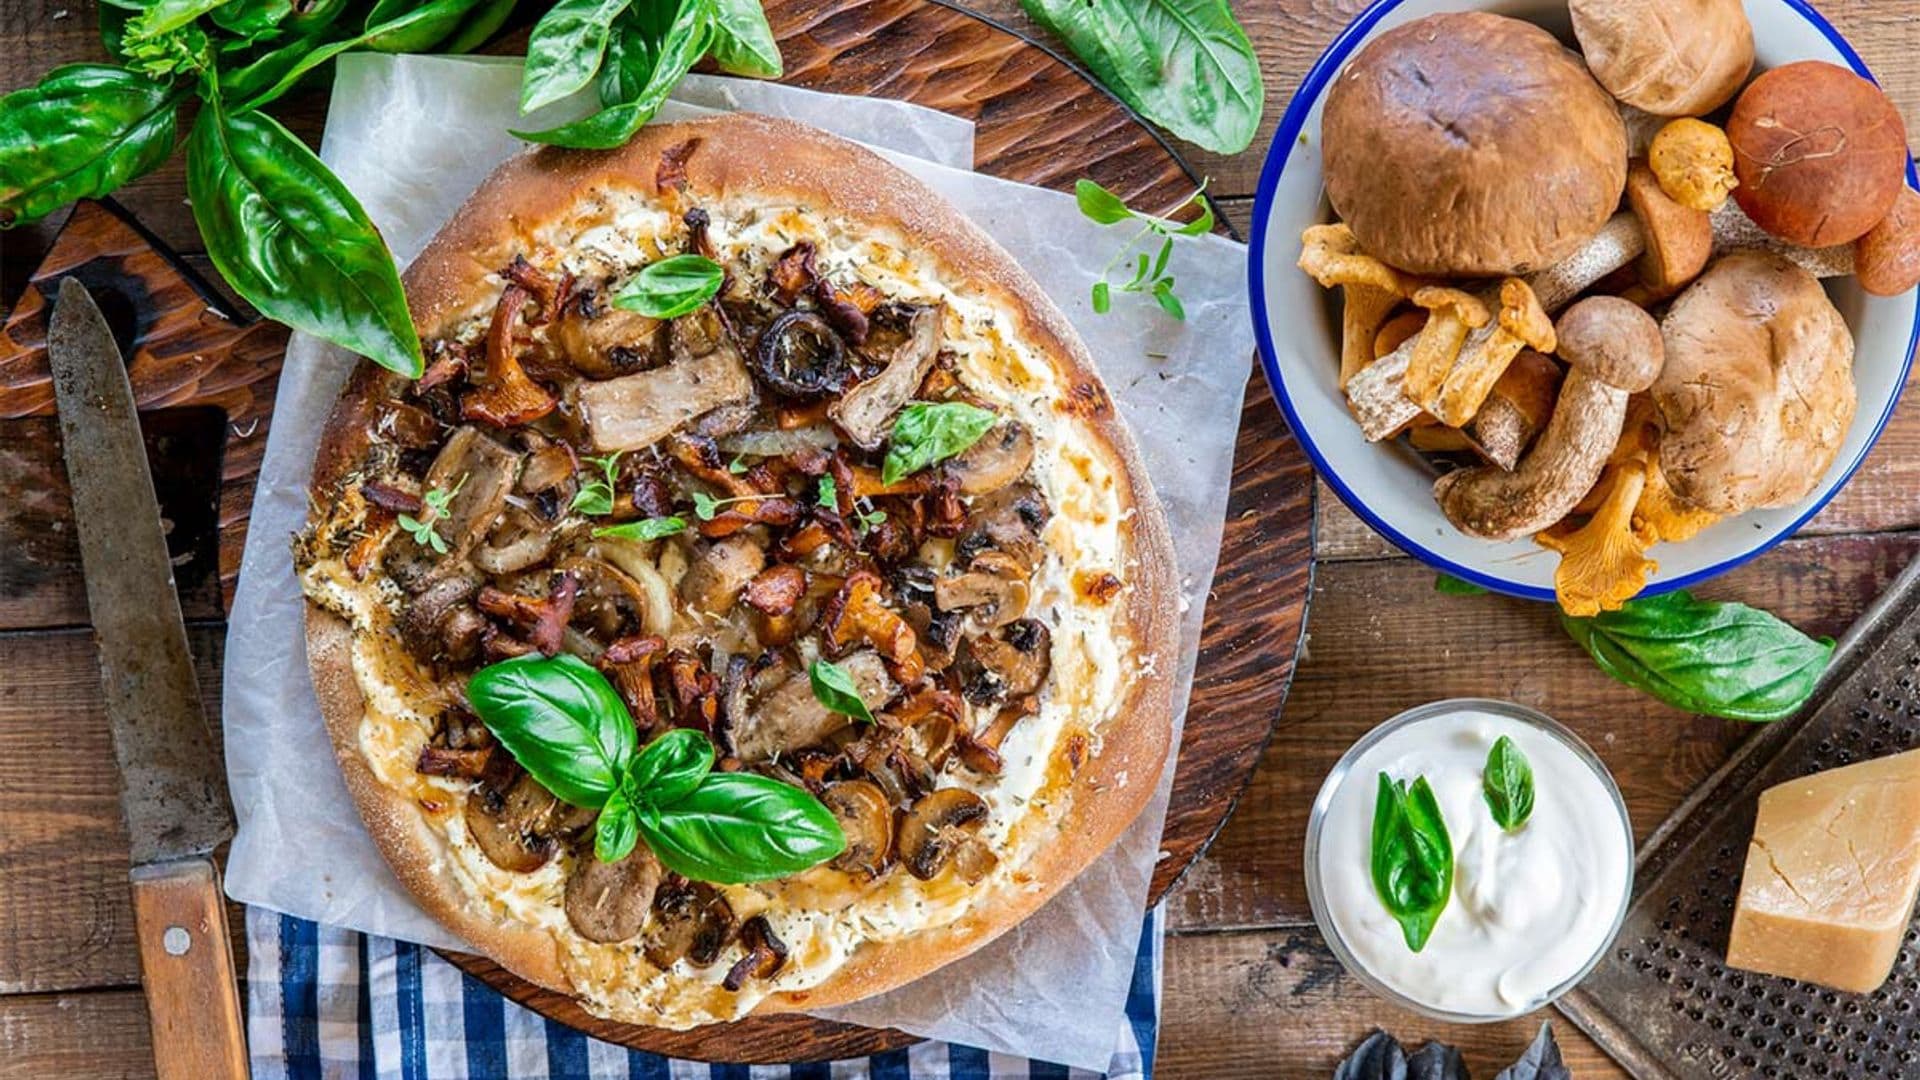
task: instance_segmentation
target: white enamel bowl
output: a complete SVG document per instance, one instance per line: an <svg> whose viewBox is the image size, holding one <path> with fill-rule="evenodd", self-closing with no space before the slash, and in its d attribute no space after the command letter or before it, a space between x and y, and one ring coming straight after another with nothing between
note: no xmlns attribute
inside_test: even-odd
<svg viewBox="0 0 1920 1080"><path fill-rule="evenodd" d="M1357 515L1403 550L1438 569L1502 593L1550 601L1556 556L1526 539L1500 544L1470 538L1453 528L1430 495L1434 471L1401 443L1368 444L1349 414L1339 387L1340 321L1334 299L1295 266L1302 230L1333 217L1323 193L1319 139L1325 94L1333 78L1363 44L1388 28L1435 12L1482 9L1530 20L1573 43L1565 0L1499 0L1477 4L1455 0L1378 0L1337 37L1308 74L1287 112L1268 154L1259 187L1249 255L1250 288L1256 329L1268 382L1291 427L1327 483ZM1850 279L1829 282L1829 290L1856 337L1855 378L1860 399L1856 419L1834 464L1811 495L1795 506L1747 513L1716 525L1683 544L1661 544L1651 552L1661 565L1647 592L1667 592L1716 576L1763 553L1792 534L1830 500L1859 466L1893 413L1920 338L1920 296L1870 298ZM1843 37L1804 0L1746 0L1756 39L1756 72L1797 60L1819 58L1871 75Z"/></svg>

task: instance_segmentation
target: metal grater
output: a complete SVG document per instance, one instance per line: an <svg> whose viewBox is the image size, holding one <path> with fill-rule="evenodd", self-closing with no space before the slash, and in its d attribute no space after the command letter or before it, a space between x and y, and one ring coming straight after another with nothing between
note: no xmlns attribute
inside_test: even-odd
<svg viewBox="0 0 1920 1080"><path fill-rule="evenodd" d="M1768 786L1798 776L1920 746L1920 560L1916 560L1846 635L1810 711L1756 733L1643 846L1636 869L1636 898L1610 954L1558 1007L1639 1078L1818 1080L1822 1078L1920 1078L1920 930L1910 928L1889 980L1875 995L1854 995L1724 967L1725 948L1759 796Z"/></svg>

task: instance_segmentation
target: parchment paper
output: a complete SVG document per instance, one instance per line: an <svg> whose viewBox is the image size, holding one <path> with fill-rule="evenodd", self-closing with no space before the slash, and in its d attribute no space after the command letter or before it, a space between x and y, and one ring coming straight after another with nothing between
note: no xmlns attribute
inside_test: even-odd
<svg viewBox="0 0 1920 1080"><path fill-rule="evenodd" d="M1244 247L1212 236L1181 243L1172 263L1189 316L1184 325L1167 318L1145 297L1117 295L1110 315L1091 313L1088 287L1127 234L1084 221L1070 196L971 174L972 123L905 103L825 95L761 82L692 75L661 116L672 120L713 108L736 108L792 117L873 146L941 192L1015 255L1076 324L1141 447L1151 479L1166 507L1177 548L1184 620L1178 675L1181 702L1190 686L1202 612L1220 544L1234 436L1253 343L1244 290ZM416 906L374 849L339 778L308 676L300 596L288 544L307 516L306 483L320 427L354 361L342 351L297 333L289 346L253 509L226 649L224 705L227 764L239 825L225 880L231 897L309 919L438 946L465 947ZM1158 856L1172 761L1152 804L1118 844L1032 919L939 975L824 1015L1096 1070L1105 1068L1117 1040L1150 874ZM519 61L367 54L342 57L321 155L358 196L404 266L496 164L521 148L507 127L552 123L584 112L585 102L559 103L530 120L515 116Z"/></svg>

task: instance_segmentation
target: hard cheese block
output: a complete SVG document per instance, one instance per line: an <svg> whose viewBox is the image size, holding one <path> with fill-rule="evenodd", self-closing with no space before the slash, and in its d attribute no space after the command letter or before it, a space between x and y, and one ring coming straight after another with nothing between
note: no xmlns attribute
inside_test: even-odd
<svg viewBox="0 0 1920 1080"><path fill-rule="evenodd" d="M1886 981L1910 920L1920 882L1920 750L1794 779L1763 792L1745 867L1728 950L1729 966L1807 981L1846 991L1869 993Z"/></svg>

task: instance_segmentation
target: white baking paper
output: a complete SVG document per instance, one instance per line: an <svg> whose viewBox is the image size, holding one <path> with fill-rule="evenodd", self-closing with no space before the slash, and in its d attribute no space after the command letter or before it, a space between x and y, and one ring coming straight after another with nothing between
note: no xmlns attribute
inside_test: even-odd
<svg viewBox="0 0 1920 1080"><path fill-rule="evenodd" d="M1253 342L1244 290L1244 247L1212 236L1181 243L1172 263L1189 318L1175 323L1143 296L1118 295L1110 315L1092 314L1088 287L1127 234L1085 222L1070 196L971 174L972 123L905 103L826 95L760 82L693 75L661 116L670 120L712 109L747 109L801 120L873 146L949 198L1016 256L1075 323L1137 439L1175 535L1185 618L1178 670L1181 701L1190 685L1202 610L1219 549L1236 428ZM374 849L340 780L308 677L300 596L288 544L307 516L306 482L320 427L354 360L339 350L297 333L289 346L255 500L228 637L223 708L228 772L239 823L227 870L227 891L237 900L365 932L458 949L464 946L417 907ZM1118 844L1034 917L977 953L911 986L822 1015L1098 1070L1106 1066L1119 1034L1149 877L1158 858L1171 763L1152 804ZM589 107L564 101L530 120L516 116L518 61L366 54L341 58L321 155L358 196L404 265L494 166L521 148L507 128L557 122Z"/></svg>

